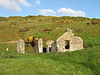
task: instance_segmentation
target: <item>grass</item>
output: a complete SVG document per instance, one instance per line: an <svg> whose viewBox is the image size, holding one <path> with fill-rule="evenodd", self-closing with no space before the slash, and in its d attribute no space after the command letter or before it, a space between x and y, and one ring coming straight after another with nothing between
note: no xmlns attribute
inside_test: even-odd
<svg viewBox="0 0 100 75"><path fill-rule="evenodd" d="M67 28L71 28L75 34L75 35L79 36L83 38L84 42L85 49L77 51L72 52L58 53L47 53L49 54L42 53L44 54L33 53L33 51L29 51L29 48L26 48L26 54L18 54L16 50L16 44L10 44L0 43L0 75L99 75L100 71L100 24L98 20L96 25L91 24L87 25L88 21L90 24L91 20L91 19L79 17L65 17L67 16L62 17L58 17L48 16L48 17L39 15L41 16L37 16L15 17L4 18L0 17L0 41L10 41L17 40L21 38L25 38L24 39L30 36L41 37L45 39L48 39L55 40L65 32ZM72 20L74 21L73 23L69 23L57 22L59 20L64 20L66 19ZM45 29L49 29L52 31L48 32L44 32L43 30ZM23 31L26 29L28 31ZM7 51L6 49L8 48L9 50Z"/></svg>
<svg viewBox="0 0 100 75"><path fill-rule="evenodd" d="M1 59L0 62L0 75L29 75L27 74L34 75L63 75L61 74L66 75L99 75L100 71L100 57L99 59L100 55L100 47L98 46L94 46L96 47L89 48L79 51L72 52L58 53L42 54L26 54L22 55L16 54L15 56L13 51L13 54L10 54L9 52L4 55L3 54L0 58Z"/></svg>

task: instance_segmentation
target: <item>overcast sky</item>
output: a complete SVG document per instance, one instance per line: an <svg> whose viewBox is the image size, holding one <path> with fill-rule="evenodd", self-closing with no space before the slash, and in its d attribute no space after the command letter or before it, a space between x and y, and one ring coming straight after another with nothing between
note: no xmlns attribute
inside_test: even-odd
<svg viewBox="0 0 100 75"><path fill-rule="evenodd" d="M0 16L21 16L36 15L45 15L49 16L47 15L54 16L79 16L93 18L100 18L100 0L0 0Z"/></svg>

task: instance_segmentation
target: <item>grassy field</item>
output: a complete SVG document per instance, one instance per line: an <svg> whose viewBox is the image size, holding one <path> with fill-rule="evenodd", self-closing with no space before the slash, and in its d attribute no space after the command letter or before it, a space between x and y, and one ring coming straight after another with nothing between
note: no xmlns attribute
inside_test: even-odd
<svg viewBox="0 0 100 75"><path fill-rule="evenodd" d="M33 75L63 75L61 74L66 75L99 75L100 73L100 47L96 46L94 47L85 49L81 51L70 52L60 53L41 54L28 54L20 55L16 53L18 52L11 50L13 51L4 52L4 55L1 55L0 58L0 75L30 75L28 74Z"/></svg>
<svg viewBox="0 0 100 75"><path fill-rule="evenodd" d="M0 43L0 75L100 75L100 19L93 19L78 17L65 17L67 16L62 17L44 16L30 16L22 17L18 16L20 17L10 17L6 18L4 17L0 17L0 42L11 41L15 41L21 38L25 39L30 36L41 37L45 39L43 40L52 39L50 40L55 40L65 32L67 28L71 28L75 34L76 35L82 37L84 41L84 46L85 48L83 50L71 52L59 53L40 54L31 52L27 49L26 50L26 54L18 54L16 50L16 44L14 44ZM67 21L73 20L73 22L58 22L63 20L64 21L68 20ZM51 31L48 32L44 32L46 29ZM8 52L7 50L6 52L6 48L9 48Z"/></svg>

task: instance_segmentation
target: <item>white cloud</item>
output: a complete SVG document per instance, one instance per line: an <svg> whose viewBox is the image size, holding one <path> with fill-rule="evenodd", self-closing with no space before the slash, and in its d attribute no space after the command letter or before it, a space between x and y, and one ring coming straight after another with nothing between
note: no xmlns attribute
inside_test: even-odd
<svg viewBox="0 0 100 75"><path fill-rule="evenodd" d="M41 3L41 1L40 0L36 0L36 2L39 6Z"/></svg>
<svg viewBox="0 0 100 75"><path fill-rule="evenodd" d="M77 11L69 8L61 8L56 12L63 15L72 16L80 16L85 17L86 16L85 12L84 12L80 10Z"/></svg>
<svg viewBox="0 0 100 75"><path fill-rule="evenodd" d="M69 8L62 8L58 9L57 11L55 11L51 9L39 9L39 14L44 15L52 15L65 16L72 16L77 17L75 16L85 17L86 15L86 13L80 10L77 11Z"/></svg>
<svg viewBox="0 0 100 75"><path fill-rule="evenodd" d="M56 13L54 10L50 9L39 9L39 14L44 15L52 15Z"/></svg>
<svg viewBox="0 0 100 75"><path fill-rule="evenodd" d="M16 0L18 3L22 5L28 7L32 5L30 4L25 0Z"/></svg>
<svg viewBox="0 0 100 75"><path fill-rule="evenodd" d="M15 11L21 11L21 9L20 5L28 7L29 6L31 6L31 4L30 4L25 0L0 0L0 6L1 6L10 10Z"/></svg>

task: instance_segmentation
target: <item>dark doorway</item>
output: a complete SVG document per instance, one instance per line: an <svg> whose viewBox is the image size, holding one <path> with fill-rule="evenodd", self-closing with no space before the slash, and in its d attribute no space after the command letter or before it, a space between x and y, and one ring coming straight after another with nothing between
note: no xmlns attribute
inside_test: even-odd
<svg viewBox="0 0 100 75"><path fill-rule="evenodd" d="M43 52L46 53L47 52L47 48L45 47L43 47Z"/></svg>
<svg viewBox="0 0 100 75"><path fill-rule="evenodd" d="M69 40L65 40L65 49L69 49L70 48L70 44Z"/></svg>
<svg viewBox="0 0 100 75"><path fill-rule="evenodd" d="M49 51L50 53L52 49L50 48L52 47L49 47Z"/></svg>

